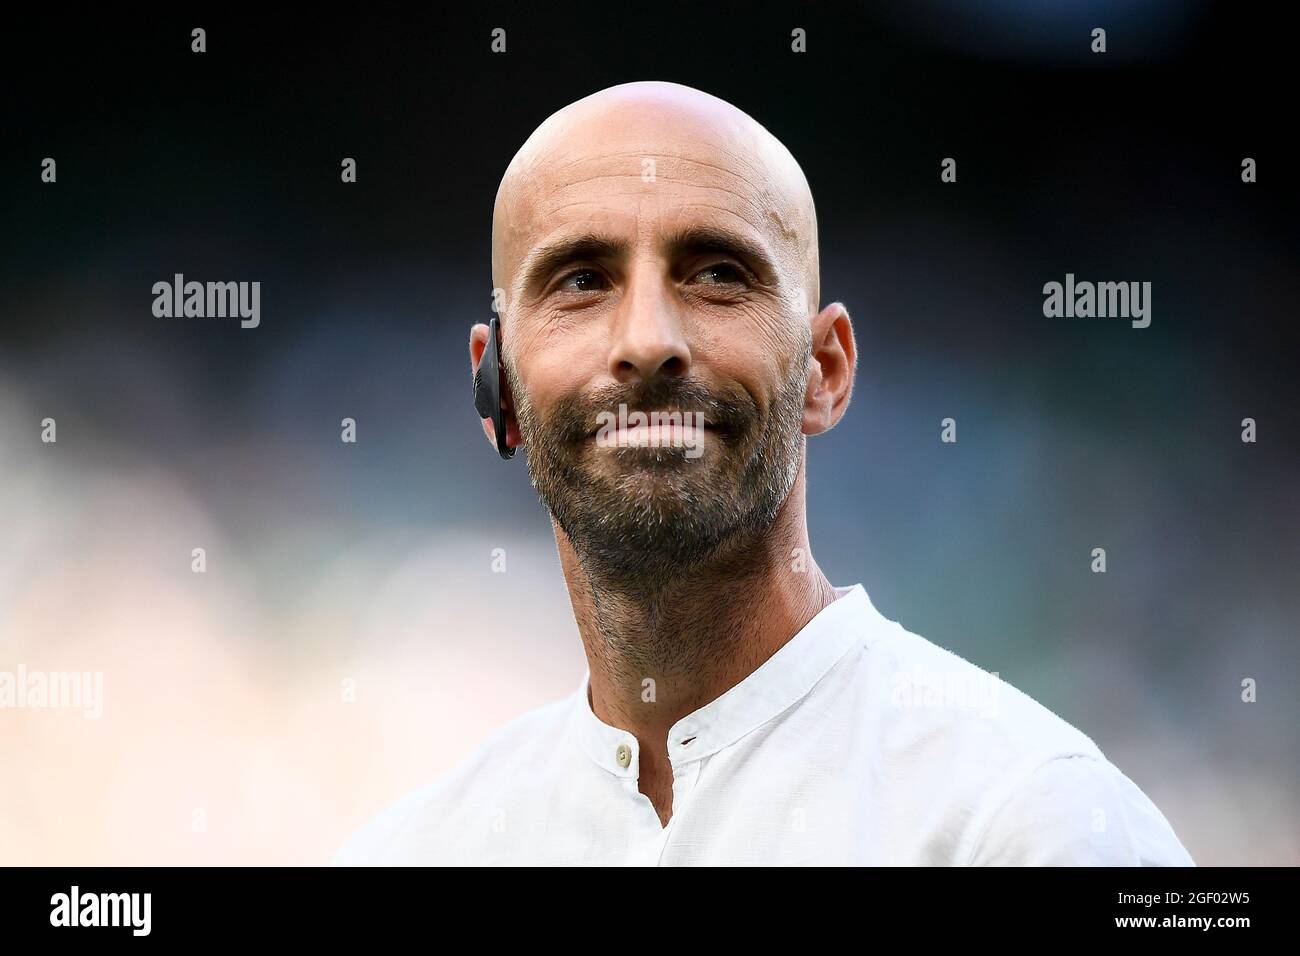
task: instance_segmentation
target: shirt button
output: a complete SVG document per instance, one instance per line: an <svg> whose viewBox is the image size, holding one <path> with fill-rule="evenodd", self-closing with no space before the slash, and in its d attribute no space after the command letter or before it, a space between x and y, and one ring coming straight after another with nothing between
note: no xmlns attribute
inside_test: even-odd
<svg viewBox="0 0 1300 956"><path fill-rule="evenodd" d="M632 753L631 748L626 744L620 744L617 749L616 754L617 761L621 767L626 768L630 765Z"/></svg>

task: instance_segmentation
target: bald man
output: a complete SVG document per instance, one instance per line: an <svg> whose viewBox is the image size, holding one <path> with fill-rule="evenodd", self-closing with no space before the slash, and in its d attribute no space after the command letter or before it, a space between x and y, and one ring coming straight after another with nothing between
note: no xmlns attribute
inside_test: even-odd
<svg viewBox="0 0 1300 956"><path fill-rule="evenodd" d="M549 513L588 668L573 695L524 714L496 732L453 772L392 805L355 834L334 859L341 864L1025 864L1192 865L1191 859L1158 809L1085 735L1006 683L881 616L861 585L834 587L812 557L805 517L805 439L833 428L848 408L857 361L851 320L841 302L820 306L817 223L810 187L791 153L753 118L711 95L666 82L614 86L566 106L539 126L507 167L495 201L492 242L506 444L526 450L529 475ZM478 371L491 332L481 323L471 329L470 368ZM495 423L483 418L484 434L495 443Z"/></svg>

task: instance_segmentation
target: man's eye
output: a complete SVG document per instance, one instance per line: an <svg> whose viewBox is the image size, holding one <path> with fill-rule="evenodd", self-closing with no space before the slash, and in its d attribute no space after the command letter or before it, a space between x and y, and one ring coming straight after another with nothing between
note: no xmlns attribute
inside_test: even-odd
<svg viewBox="0 0 1300 956"><path fill-rule="evenodd" d="M697 273L694 278L705 284L712 284L717 285L742 283L746 281L743 273L737 266L724 262L720 262L709 266Z"/></svg>
<svg viewBox="0 0 1300 956"><path fill-rule="evenodd" d="M597 291L601 288L604 281L603 277L599 272L589 269L581 269L573 272L563 278L557 286L557 290L576 292Z"/></svg>

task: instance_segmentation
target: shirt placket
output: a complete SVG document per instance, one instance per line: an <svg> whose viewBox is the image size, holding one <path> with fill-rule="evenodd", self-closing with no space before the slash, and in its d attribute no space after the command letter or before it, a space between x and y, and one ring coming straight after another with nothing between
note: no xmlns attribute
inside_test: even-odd
<svg viewBox="0 0 1300 956"><path fill-rule="evenodd" d="M648 861L648 865L661 866L665 852L676 834L681 828L678 822L688 810L698 782L703 760L692 760L683 764L674 763L673 802L673 811L667 827L661 828L657 836L653 858Z"/></svg>
<svg viewBox="0 0 1300 956"><path fill-rule="evenodd" d="M635 738L630 737L616 745L615 761L622 771L622 783L629 799L634 803L633 824L635 834L629 864L643 866L659 866L674 833L679 828L674 825L690 800L700 775L702 760L691 760L682 762L676 747L672 747L673 785L673 810L667 826L662 826L653 804L639 789L639 746Z"/></svg>

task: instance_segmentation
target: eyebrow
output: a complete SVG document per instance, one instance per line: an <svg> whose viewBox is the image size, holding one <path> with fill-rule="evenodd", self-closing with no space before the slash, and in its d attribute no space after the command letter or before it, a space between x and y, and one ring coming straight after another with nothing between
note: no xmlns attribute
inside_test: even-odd
<svg viewBox="0 0 1300 956"><path fill-rule="evenodd" d="M722 253L738 259L750 269L761 282L770 283L777 272L774 263L761 242L723 228L712 226L694 226L670 236L664 244L664 249L670 259L713 253Z"/></svg>
<svg viewBox="0 0 1300 956"><path fill-rule="evenodd" d="M565 239L534 249L525 260L522 269L524 290L533 290L549 276L568 263L583 260L602 260L619 259L625 257L629 248L628 241L619 238L594 234L586 234Z"/></svg>
<svg viewBox="0 0 1300 956"><path fill-rule="evenodd" d="M727 229L713 226L692 226L666 237L660 248L670 261L690 255L717 253L733 256L749 267L761 283L771 282L776 270L771 257L761 243ZM631 246L627 240L612 236L592 233L571 237L534 249L526 259L522 267L523 286L524 290L534 290L552 274L569 263L580 261L619 260L626 258Z"/></svg>

